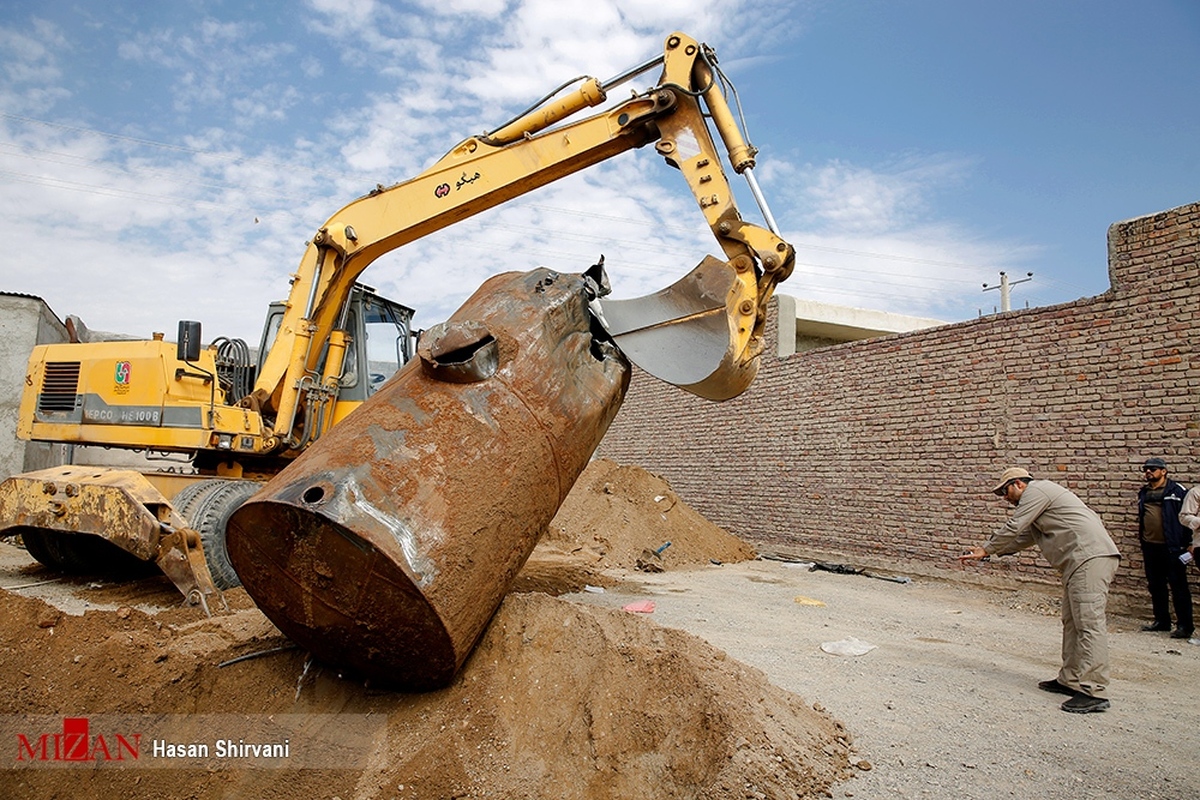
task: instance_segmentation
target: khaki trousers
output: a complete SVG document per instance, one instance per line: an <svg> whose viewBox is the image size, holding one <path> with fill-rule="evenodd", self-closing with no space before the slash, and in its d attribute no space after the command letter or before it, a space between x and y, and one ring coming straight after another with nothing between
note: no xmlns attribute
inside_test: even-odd
<svg viewBox="0 0 1200 800"><path fill-rule="evenodd" d="M1119 556L1103 556L1087 560L1073 571L1064 583L1062 606L1063 633L1062 638L1062 665L1058 678L1060 683L1094 697L1107 698L1110 668L1107 633L1106 612L1108 589L1119 563Z"/></svg>

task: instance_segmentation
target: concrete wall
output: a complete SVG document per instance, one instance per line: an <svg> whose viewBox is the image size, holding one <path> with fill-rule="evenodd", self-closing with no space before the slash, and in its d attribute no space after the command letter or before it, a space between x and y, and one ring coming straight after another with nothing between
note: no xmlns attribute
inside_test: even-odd
<svg viewBox="0 0 1200 800"><path fill-rule="evenodd" d="M1035 552L963 569L953 556L980 541L1007 519L1007 506L987 492L1004 467L1016 464L1073 489L1101 515L1125 557L1114 590L1133 604L1146 604L1136 532L1136 496L1144 457L1165 456L1175 478L1188 485L1200 482L1200 401L1195 346L1200 318L1200 203L1113 225L1109 232L1110 291L1100 296L1051 307L1015 311L946 326L803 352L781 360L766 355L757 381L744 395L721 405L704 401L637 373L625 404L597 454L665 476L685 500L714 521L766 549L878 568L995 582L1017 577L1050 584L1058 578Z"/></svg>
<svg viewBox="0 0 1200 800"><path fill-rule="evenodd" d="M830 304L795 298L785 294L776 293L776 354L780 357L787 357L799 352L861 339L874 338L894 333L907 332L945 325L945 321Z"/></svg>
<svg viewBox="0 0 1200 800"><path fill-rule="evenodd" d="M18 412L29 355L36 344L67 341L67 332L62 323L41 299L33 296L0 292L0 479L15 473L48 467L63 462L65 448L41 443L27 443L15 437Z"/></svg>

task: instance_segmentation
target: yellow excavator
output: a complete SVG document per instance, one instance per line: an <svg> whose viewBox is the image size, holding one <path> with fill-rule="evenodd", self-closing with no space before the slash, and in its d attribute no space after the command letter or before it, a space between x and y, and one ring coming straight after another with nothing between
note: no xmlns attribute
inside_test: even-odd
<svg viewBox="0 0 1200 800"><path fill-rule="evenodd" d="M292 278L289 297L270 309L256 360L242 341L221 339L202 347L199 322L180 322L177 343L158 335L147 341L74 342L39 346L30 357L17 433L27 440L119 448L184 458L183 467L164 471L69 465L12 476L0 485L0 536L21 535L31 555L46 565L68 571L92 569L109 560L158 565L190 602L210 607L238 579L225 552L225 523L246 500L358 406L413 355L412 309L379 296L356 279L376 258L405 244L629 150L649 145L683 176L724 255L707 258L687 276L660 292L632 300L596 299L591 311L617 349L647 372L707 399L723 400L741 393L757 374L768 300L794 267L794 249L782 238L752 174L757 151L746 139L727 96L731 88L711 48L678 31L666 38L662 54L603 82L590 77L566 84L522 114L489 133L467 138L418 176L389 187L380 186L341 209L314 233ZM733 171L746 177L768 227L742 220L708 123L712 122ZM656 84L591 115L576 119L582 110L603 105L612 89L661 67Z"/></svg>

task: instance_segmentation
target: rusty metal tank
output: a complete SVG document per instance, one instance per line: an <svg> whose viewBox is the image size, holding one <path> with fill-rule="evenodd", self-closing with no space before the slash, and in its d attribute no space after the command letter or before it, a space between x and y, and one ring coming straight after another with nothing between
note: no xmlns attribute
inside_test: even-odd
<svg viewBox="0 0 1200 800"><path fill-rule="evenodd" d="M569 275L540 269L490 278L449 320L423 333L415 358L365 403L316 442L233 515L226 530L229 555L243 585L264 613L287 635L323 662L346 668L377 683L408 690L426 690L447 685L460 668L617 413L629 383L630 366L593 319L588 306L605 280L601 274Z"/></svg>

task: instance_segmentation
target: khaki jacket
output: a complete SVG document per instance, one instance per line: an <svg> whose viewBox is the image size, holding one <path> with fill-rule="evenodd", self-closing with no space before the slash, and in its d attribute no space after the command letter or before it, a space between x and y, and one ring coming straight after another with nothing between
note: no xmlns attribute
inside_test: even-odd
<svg viewBox="0 0 1200 800"><path fill-rule="evenodd" d="M1007 555L1037 545L1046 559L1066 579L1083 561L1102 556L1120 556L1116 546L1097 514L1085 505L1073 492L1050 481L1033 480L1026 487L1011 517L1001 530L994 534L982 548L990 555Z"/></svg>

